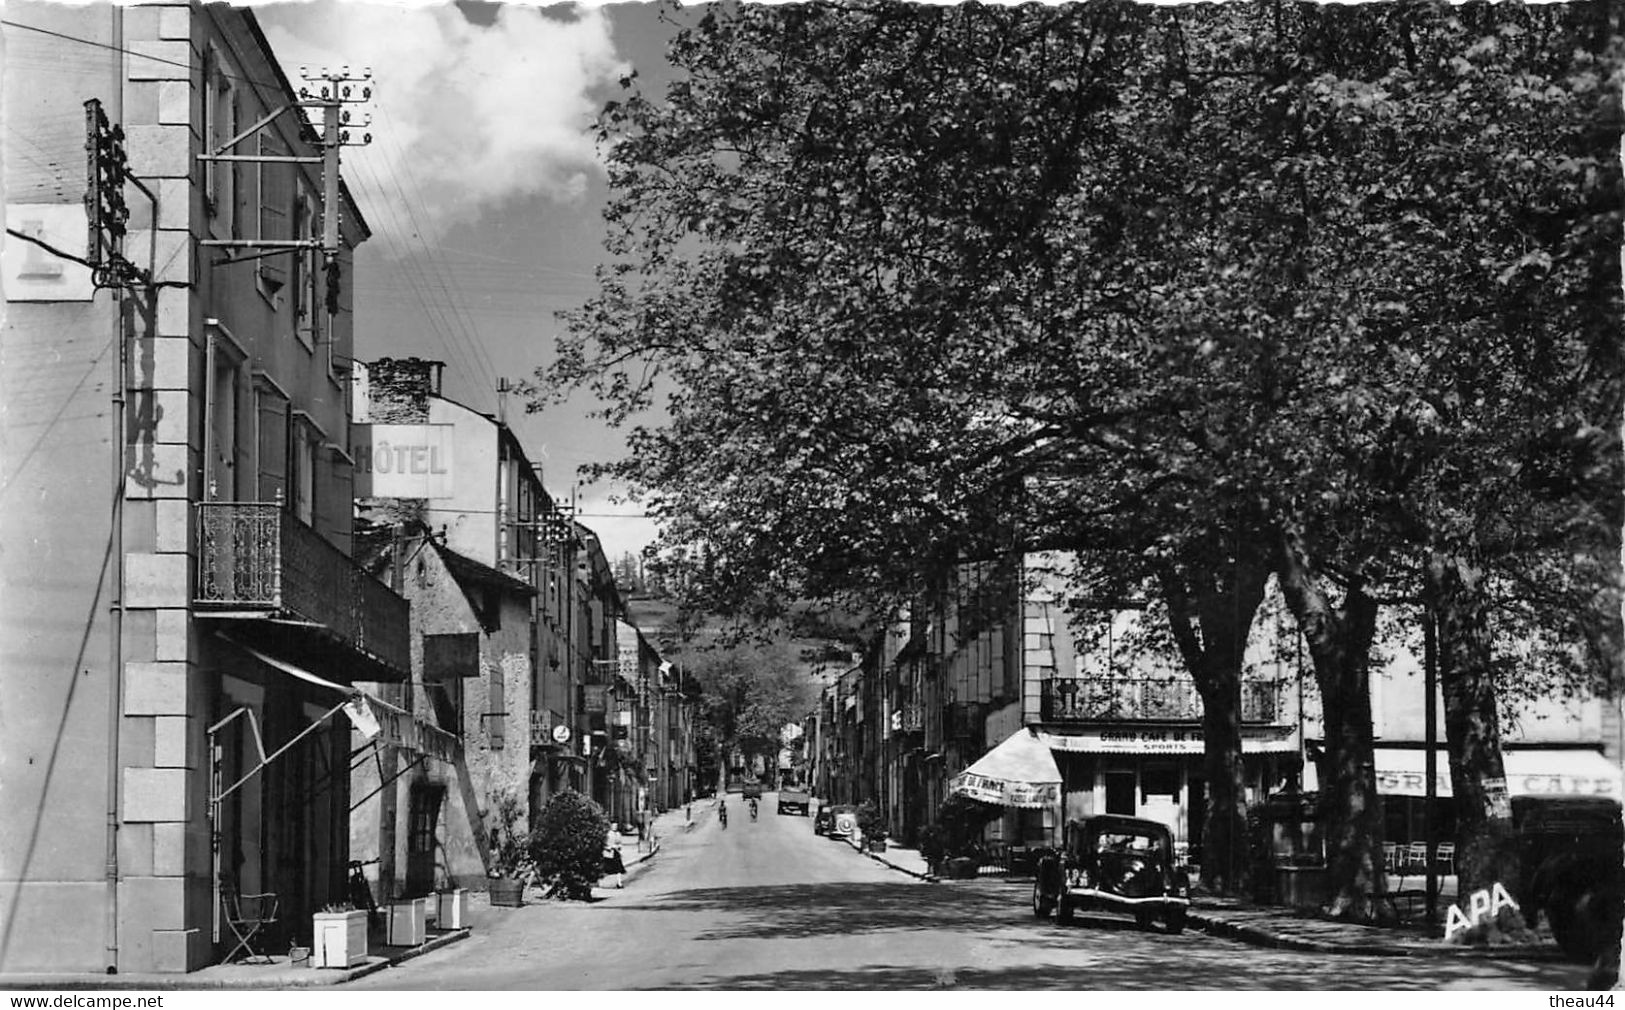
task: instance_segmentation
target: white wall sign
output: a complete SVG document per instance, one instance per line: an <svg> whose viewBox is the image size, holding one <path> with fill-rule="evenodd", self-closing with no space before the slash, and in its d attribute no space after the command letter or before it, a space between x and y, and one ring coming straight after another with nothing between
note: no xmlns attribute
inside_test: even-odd
<svg viewBox="0 0 1625 1010"><path fill-rule="evenodd" d="M54 255L32 242L7 234L0 241L0 273L3 277L4 298L8 301L90 301L95 293L89 268ZM6 227L42 241L62 251L84 257L88 240L87 218L83 205L73 204L9 204L5 211Z"/></svg>
<svg viewBox="0 0 1625 1010"><path fill-rule="evenodd" d="M440 499L454 497L454 467L452 458L453 424L354 424L352 428L352 442L356 463L355 495L359 497Z"/></svg>

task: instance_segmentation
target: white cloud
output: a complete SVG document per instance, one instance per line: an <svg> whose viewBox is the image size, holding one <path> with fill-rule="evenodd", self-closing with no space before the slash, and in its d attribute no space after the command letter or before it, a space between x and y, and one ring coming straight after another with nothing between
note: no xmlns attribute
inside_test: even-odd
<svg viewBox="0 0 1625 1010"><path fill-rule="evenodd" d="M628 70L616 54L607 18L599 8L578 9L571 15L547 14L528 6L504 5L490 26L472 24L451 4L405 7L324 0L313 4L264 6L256 11L271 47L291 81L299 83L301 67L371 67L374 81L370 146L345 148L345 178L387 256L404 256L414 235L431 242L456 222L499 210L511 198L541 196L563 202L579 198L599 164L589 127L601 101L598 95Z"/></svg>

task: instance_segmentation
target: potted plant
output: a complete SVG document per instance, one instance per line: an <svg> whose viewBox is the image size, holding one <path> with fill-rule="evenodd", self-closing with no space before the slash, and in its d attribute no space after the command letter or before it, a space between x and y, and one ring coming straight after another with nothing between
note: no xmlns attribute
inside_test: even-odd
<svg viewBox="0 0 1625 1010"><path fill-rule="evenodd" d="M857 823L864 845L872 852L884 852L886 848L886 822L872 800L865 800L858 808L856 814Z"/></svg>
<svg viewBox="0 0 1625 1010"><path fill-rule="evenodd" d="M313 940L311 952L312 967L346 969L360 964L368 955L367 912L356 908L348 902L325 905L322 911L313 914Z"/></svg>
<svg viewBox="0 0 1625 1010"><path fill-rule="evenodd" d="M427 914L430 898L399 899L390 904L386 924L386 944L393 946L418 946L427 941Z"/></svg>
<svg viewBox="0 0 1625 1010"><path fill-rule="evenodd" d="M438 892L436 904L436 928L443 931L465 928L468 924L468 889L447 887Z"/></svg>
<svg viewBox="0 0 1625 1010"><path fill-rule="evenodd" d="M490 813L492 823L488 829L488 838L490 858L487 869L490 880L490 903L496 906L519 907L523 902L523 888L533 869L529 846L528 832L524 830L525 813L512 791L500 795L495 810Z"/></svg>

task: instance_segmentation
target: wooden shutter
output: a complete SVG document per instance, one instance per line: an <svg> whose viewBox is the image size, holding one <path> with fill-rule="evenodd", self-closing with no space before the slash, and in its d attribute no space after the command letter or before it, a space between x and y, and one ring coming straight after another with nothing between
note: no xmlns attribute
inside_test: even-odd
<svg viewBox="0 0 1625 1010"><path fill-rule="evenodd" d="M289 418L287 401L273 392L262 390L256 396L257 423L258 499L264 502L275 501L279 493L287 500L287 463Z"/></svg>
<svg viewBox="0 0 1625 1010"><path fill-rule="evenodd" d="M291 238L291 220L294 198L294 165L283 162L259 163L260 182L259 201L259 238L263 240L285 240ZM270 295L278 294L288 282L289 272L287 259L288 253L264 257L258 261L261 284ZM258 133L260 154L266 156L288 156L288 148L268 125Z"/></svg>

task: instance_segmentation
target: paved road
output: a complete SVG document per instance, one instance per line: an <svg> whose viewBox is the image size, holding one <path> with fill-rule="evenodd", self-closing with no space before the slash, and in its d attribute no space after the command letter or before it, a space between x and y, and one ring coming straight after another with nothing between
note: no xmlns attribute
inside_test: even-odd
<svg viewBox="0 0 1625 1010"><path fill-rule="evenodd" d="M735 797L725 831L707 811L693 833L670 836L651 865L620 891L608 890L593 904L547 902L516 910L490 909L472 938L353 983L354 988L437 989L661 989L1144 988L1264 989L1269 988L1574 988L1583 984L1584 969L1552 961L1505 961L1344 957L1264 950L1191 932L1178 936L1139 932L1128 920L1084 917L1080 926L1065 927L1032 918L1023 886L995 880L926 884L879 865L844 846L812 835L809 818L774 815L770 799L754 824Z"/></svg>

